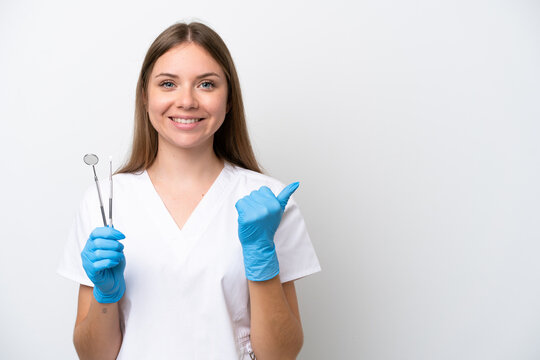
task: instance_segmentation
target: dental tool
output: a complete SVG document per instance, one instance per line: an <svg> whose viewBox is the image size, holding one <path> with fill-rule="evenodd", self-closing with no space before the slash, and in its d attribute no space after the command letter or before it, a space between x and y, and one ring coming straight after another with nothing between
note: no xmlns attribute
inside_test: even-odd
<svg viewBox="0 0 540 360"><path fill-rule="evenodd" d="M109 156L109 171L110 169L109 178L110 185L109 202L109 227L113 227L112 214L112 210L113 190L113 182L112 177L113 173L112 168L112 156Z"/></svg>
<svg viewBox="0 0 540 360"><path fill-rule="evenodd" d="M87 154L83 157L83 161L88 165L91 165L94 173L94 179L95 181L99 199L102 218L105 227L107 227L107 223L104 210L101 194L100 189L99 182L95 169L95 165L99 162L99 158L94 154Z"/></svg>

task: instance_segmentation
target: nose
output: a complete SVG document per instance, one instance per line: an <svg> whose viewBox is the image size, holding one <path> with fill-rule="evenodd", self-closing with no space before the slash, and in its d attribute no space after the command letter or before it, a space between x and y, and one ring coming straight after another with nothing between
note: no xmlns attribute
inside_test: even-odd
<svg viewBox="0 0 540 360"><path fill-rule="evenodd" d="M185 89L180 89L177 95L175 102L176 107L184 109L190 109L197 108L198 106L198 102L196 96L191 88L183 88Z"/></svg>

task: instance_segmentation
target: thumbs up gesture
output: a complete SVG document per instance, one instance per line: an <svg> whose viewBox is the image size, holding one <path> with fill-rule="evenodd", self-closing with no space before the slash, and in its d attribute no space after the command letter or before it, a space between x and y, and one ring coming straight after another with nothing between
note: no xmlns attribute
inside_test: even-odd
<svg viewBox="0 0 540 360"><path fill-rule="evenodd" d="M279 265L275 249L274 240L274 235L279 225L286 206L290 197L298 187L300 183L296 182L285 187L276 198L274 194L268 187L264 186L239 200L235 206L238 213L238 233L243 251L245 269L247 278L252 281L263 281L268 280L278 275L279 271Z"/></svg>

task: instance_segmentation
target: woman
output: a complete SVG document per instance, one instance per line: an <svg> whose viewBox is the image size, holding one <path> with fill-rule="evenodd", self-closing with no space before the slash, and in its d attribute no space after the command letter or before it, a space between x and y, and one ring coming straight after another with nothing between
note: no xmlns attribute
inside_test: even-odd
<svg viewBox="0 0 540 360"><path fill-rule="evenodd" d="M302 345L303 336L294 284L294 280L318 271L320 267L298 208L290 197L299 184L294 183L284 188L282 184L260 172L248 138L239 83L232 59L222 39L211 29L200 23L172 25L158 36L147 52L137 84L134 140L129 161L114 177L114 227L99 227L101 219L95 189L89 188L84 198L69 239L59 273L80 283L77 317L74 333L74 343L80 359L295 359Z"/></svg>

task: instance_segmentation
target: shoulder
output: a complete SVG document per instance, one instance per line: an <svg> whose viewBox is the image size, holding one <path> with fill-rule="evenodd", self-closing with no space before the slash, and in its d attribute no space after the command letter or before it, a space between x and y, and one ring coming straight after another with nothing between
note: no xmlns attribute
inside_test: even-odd
<svg viewBox="0 0 540 360"><path fill-rule="evenodd" d="M129 191L143 183L147 174L143 171L138 173L119 173L113 175L113 193L117 193L119 191ZM96 189L96 185L93 181L92 184L89 184L83 194L82 203L87 203L89 202L93 204L97 201L99 201ZM99 178L99 182L102 199L108 198L110 190L110 183L108 177Z"/></svg>
<svg viewBox="0 0 540 360"><path fill-rule="evenodd" d="M263 186L267 186L269 188L274 192L280 192L284 188L284 184L280 181L268 175L260 173L237 166L233 164L228 164L230 170L238 186L243 189L251 191L256 190Z"/></svg>
<svg viewBox="0 0 540 360"><path fill-rule="evenodd" d="M114 185L118 185L120 186L136 184L145 180L147 176L147 175L145 170L135 173L120 173L113 175L113 179ZM106 183L108 183L109 179L106 179Z"/></svg>
<svg viewBox="0 0 540 360"><path fill-rule="evenodd" d="M118 173L113 175L113 180L116 182L129 182L136 181L146 176L146 170L144 170L139 172L133 173Z"/></svg>

